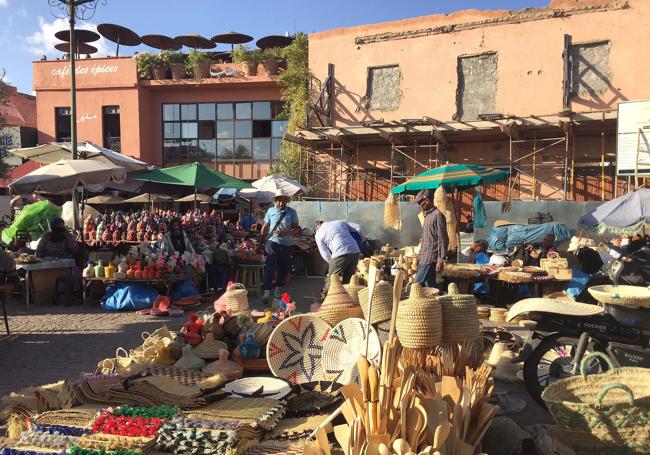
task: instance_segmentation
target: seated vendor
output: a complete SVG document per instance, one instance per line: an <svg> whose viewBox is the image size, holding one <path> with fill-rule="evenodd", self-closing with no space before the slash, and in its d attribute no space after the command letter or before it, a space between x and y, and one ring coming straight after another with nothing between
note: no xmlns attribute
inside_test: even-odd
<svg viewBox="0 0 650 455"><path fill-rule="evenodd" d="M462 250L459 262L464 263L468 263L473 264L477 263L477 257L482 253L486 254L488 247L488 242L483 239L477 241L472 245ZM480 261L483 263L486 261Z"/></svg>
<svg viewBox="0 0 650 455"><path fill-rule="evenodd" d="M254 215L252 215L248 209L244 209L241 216L239 221L241 225L241 226L244 230L249 231L253 225L257 223L257 221Z"/></svg>
<svg viewBox="0 0 650 455"><path fill-rule="evenodd" d="M193 254L195 252L189 240L182 227L182 225L179 219L172 219L169 230L165 235L162 242L161 251L162 254L169 254L170 256L176 254L176 252L182 255L186 252Z"/></svg>
<svg viewBox="0 0 650 455"><path fill-rule="evenodd" d="M528 244L523 251L523 261L525 266L540 266L540 260L548 257L549 253L556 252L554 245L555 243L555 236L552 234L547 234L543 239L541 244Z"/></svg>
<svg viewBox="0 0 650 455"><path fill-rule="evenodd" d="M55 218L50 221L51 230L43 235L40 239L35 254L37 258L45 258L49 257L58 258L72 258L75 252L75 243L71 235L67 230L63 219L59 218Z"/></svg>
<svg viewBox="0 0 650 455"><path fill-rule="evenodd" d="M16 287L19 282L19 278L17 273L15 260L10 254L6 252L4 248L0 248L0 292L10 292Z"/></svg>

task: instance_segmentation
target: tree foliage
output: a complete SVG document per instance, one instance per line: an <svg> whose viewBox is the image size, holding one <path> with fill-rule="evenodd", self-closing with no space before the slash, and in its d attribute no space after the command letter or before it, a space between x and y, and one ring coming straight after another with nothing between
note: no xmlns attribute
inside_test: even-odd
<svg viewBox="0 0 650 455"><path fill-rule="evenodd" d="M279 84L285 107L283 117L288 120L287 130L289 134L294 134L297 129L304 126L305 122L309 99L308 38L306 34L299 32L290 46L285 49L285 55L287 62L287 69L280 74ZM296 179L300 179L300 145L283 141L279 159L272 169L272 173L278 173Z"/></svg>
<svg viewBox="0 0 650 455"><path fill-rule="evenodd" d="M0 140L0 179L6 179L11 169L11 167L4 160L8 153L8 145L4 140ZM8 90L8 85L5 80L5 72L4 69L0 71L0 106L3 106L7 104ZM0 111L0 139L2 139L2 130L5 126L5 121Z"/></svg>

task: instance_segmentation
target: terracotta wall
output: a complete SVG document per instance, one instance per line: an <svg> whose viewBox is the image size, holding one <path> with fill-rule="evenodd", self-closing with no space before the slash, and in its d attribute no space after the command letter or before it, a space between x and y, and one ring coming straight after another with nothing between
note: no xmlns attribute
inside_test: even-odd
<svg viewBox="0 0 650 455"><path fill-rule="evenodd" d="M575 43L609 40L611 44L609 56L610 87L607 93L573 100L572 109L577 112L615 108L620 100L648 98L650 83L650 60L642 57L648 38L647 24L650 19L650 2L646 0L631 0L627 2L598 0L564 0L551 2L551 8L586 8L604 4L615 5L629 4L628 8L572 15L541 20L526 20L459 31L433 34L416 38L396 39L365 44L355 44L355 38L370 35L428 29L443 26L464 26L468 24L507 17L508 11L490 11L466 10L447 15L434 15L398 21L332 30L310 34L310 70L322 81L326 80L328 63L335 64L336 110L335 114L337 126L355 124L361 121L382 119L386 121L427 116L448 122L456 112L457 64L459 56L495 52L498 56L496 106L498 113L523 116L557 113L562 110L563 36L570 33ZM366 93L368 67L399 64L402 77L400 83L401 97L398 109L390 111L370 111L364 108L362 99ZM534 10L522 14L536 14Z"/></svg>

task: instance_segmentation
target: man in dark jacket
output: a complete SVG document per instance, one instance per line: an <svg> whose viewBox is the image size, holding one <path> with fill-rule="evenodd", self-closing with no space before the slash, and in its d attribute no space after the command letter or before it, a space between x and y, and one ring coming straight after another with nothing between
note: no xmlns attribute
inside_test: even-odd
<svg viewBox="0 0 650 455"><path fill-rule="evenodd" d="M418 204L424 215L423 232L418 259L418 269L416 275L415 281L426 287L435 287L436 273L441 273L447 259L448 239L446 219L444 215L435 206L433 200L434 196L432 190L422 190L417 195L414 202Z"/></svg>

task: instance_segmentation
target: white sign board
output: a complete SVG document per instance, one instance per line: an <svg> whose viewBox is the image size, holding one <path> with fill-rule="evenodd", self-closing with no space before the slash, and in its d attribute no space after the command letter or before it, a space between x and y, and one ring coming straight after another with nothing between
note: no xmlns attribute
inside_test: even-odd
<svg viewBox="0 0 650 455"><path fill-rule="evenodd" d="M646 175L650 174L650 100L638 100L618 103L617 151L617 175L634 175L637 168L640 175Z"/></svg>

